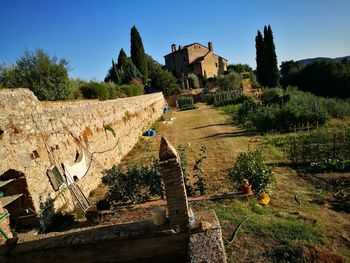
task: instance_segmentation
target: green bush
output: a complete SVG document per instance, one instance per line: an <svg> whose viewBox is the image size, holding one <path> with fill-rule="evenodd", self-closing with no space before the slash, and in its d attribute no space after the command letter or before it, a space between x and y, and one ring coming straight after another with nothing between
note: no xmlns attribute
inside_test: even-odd
<svg viewBox="0 0 350 263"><path fill-rule="evenodd" d="M195 109L196 107L196 105L194 103L193 98L189 96L184 96L186 97L181 97L177 99L177 105L180 111L181 110L186 110Z"/></svg>
<svg viewBox="0 0 350 263"><path fill-rule="evenodd" d="M274 176L273 176L271 167L266 164L263 156L260 150L251 151L245 152L240 153L233 167L229 172L229 176L233 183L241 184L246 178L252 186L252 188L256 196L259 196L263 193L270 193L272 185L274 181Z"/></svg>
<svg viewBox="0 0 350 263"><path fill-rule="evenodd" d="M241 89L242 85L241 83L242 81L242 77L240 74L233 72L226 75L222 75L217 77L215 83L219 88L222 91L234 90Z"/></svg>
<svg viewBox="0 0 350 263"><path fill-rule="evenodd" d="M121 90L129 97L143 95L144 93L144 87L142 85L132 84L126 84L121 86Z"/></svg>
<svg viewBox="0 0 350 263"><path fill-rule="evenodd" d="M200 86L199 80L197 75L196 75L192 73L190 74L188 74L188 78L190 82L190 86L193 88L199 88Z"/></svg>
<svg viewBox="0 0 350 263"><path fill-rule="evenodd" d="M164 193L164 189L159 169L159 161L155 159L150 167L143 165L133 165L126 171L123 170L121 166L114 165L111 169L105 170L103 173L102 182L109 186L109 192L107 198L110 201L116 203L139 203L148 200L152 197L157 196L163 197Z"/></svg>
<svg viewBox="0 0 350 263"><path fill-rule="evenodd" d="M257 102L255 102L253 98L249 97L242 103L242 104L238 109L236 118L238 123L241 124L245 124L249 123L250 120L253 113L257 108L258 106Z"/></svg>
<svg viewBox="0 0 350 263"><path fill-rule="evenodd" d="M285 95L289 95L290 99L289 104L295 105L299 105L308 109L311 111L324 112L332 117L337 118L343 118L350 115L350 101L341 99L320 97L308 92L299 91L296 87L288 87L285 91Z"/></svg>
<svg viewBox="0 0 350 263"><path fill-rule="evenodd" d="M90 83L83 84L80 88L80 90L82 94L85 99L93 99L106 100L110 98L110 93L109 89L105 83L90 82Z"/></svg>
<svg viewBox="0 0 350 263"><path fill-rule="evenodd" d="M266 132L273 131L284 132L288 132L294 127L301 125L305 125L305 127L309 123L310 127L318 125L323 125L327 121L327 117L325 113L321 112L312 112L307 109L287 104L283 106L272 104L273 105L262 106L258 108L251 114L250 118L252 125L256 128L258 132Z"/></svg>

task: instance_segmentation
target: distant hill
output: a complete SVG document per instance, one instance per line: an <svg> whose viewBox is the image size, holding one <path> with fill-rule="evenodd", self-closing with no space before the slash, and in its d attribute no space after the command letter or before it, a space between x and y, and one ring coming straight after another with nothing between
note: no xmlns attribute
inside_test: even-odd
<svg viewBox="0 0 350 263"><path fill-rule="evenodd" d="M304 59L297 61L295 62L297 62L303 66L305 66L312 63L316 61L320 61L335 62L339 62L343 59L346 58L349 62L350 60L350 56L346 56L342 57L332 58L322 57L312 58Z"/></svg>

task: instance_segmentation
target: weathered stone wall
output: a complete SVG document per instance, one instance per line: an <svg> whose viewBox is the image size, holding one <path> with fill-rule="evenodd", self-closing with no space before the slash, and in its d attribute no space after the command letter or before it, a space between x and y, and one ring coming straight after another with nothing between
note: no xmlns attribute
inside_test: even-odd
<svg viewBox="0 0 350 263"><path fill-rule="evenodd" d="M87 175L77 182L84 194L88 196L91 191L96 188L101 181L101 170L119 162L124 155L128 153L141 136L142 132L161 116L165 101L162 93L105 101L101 101L39 102L32 92L26 89L19 89L13 90L5 89L0 91L0 131L0 156L1 160L0 167L0 176L12 169L25 174L29 192L33 201L34 208L43 218L46 212L42 209L45 205L50 208L53 203L55 209L61 208L68 209L72 208L72 199L68 191L54 191L46 174L47 169L54 164L59 164L65 161L74 164L76 152L84 148L89 157L91 152L96 161L92 161ZM104 127L110 126L114 131L116 136Z"/></svg>

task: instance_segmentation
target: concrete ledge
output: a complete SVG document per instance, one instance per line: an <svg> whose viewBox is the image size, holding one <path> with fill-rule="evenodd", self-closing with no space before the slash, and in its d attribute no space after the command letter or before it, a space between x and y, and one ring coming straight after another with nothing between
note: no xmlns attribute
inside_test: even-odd
<svg viewBox="0 0 350 263"><path fill-rule="evenodd" d="M221 227L214 211L210 211L207 215L203 214L199 214L198 218L200 218L202 222L206 222L210 224L210 228L200 231L200 228L195 228L191 231L194 232L190 236L188 247L188 263L226 263L227 261L223 242L222 237Z"/></svg>

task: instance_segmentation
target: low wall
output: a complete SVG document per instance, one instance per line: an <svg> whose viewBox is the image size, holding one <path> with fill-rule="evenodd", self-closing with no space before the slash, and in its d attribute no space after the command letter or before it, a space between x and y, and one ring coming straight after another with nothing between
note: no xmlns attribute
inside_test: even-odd
<svg viewBox="0 0 350 263"><path fill-rule="evenodd" d="M85 195L89 195L91 191L97 187L101 181L101 171L105 168L109 168L120 161L123 156L129 152L138 140L143 131L147 128L161 116L165 101L161 92L148 95L104 101L88 100L81 101L47 102L39 102L32 92L26 89L2 89L0 93L0 180L14 178L17 173L25 176L29 195L22 197L30 200L33 204L34 209L42 220L42 225L46 224L45 220L49 217L50 211L59 209L70 210L74 205L70 194L68 190L55 191L49 181L46 171L51 166L66 162L73 164L76 158L77 152L85 151L89 153L87 158L89 169L86 175L77 183ZM90 162L91 152L95 161Z"/></svg>
<svg viewBox="0 0 350 263"><path fill-rule="evenodd" d="M85 263L100 262L119 262L132 263L136 262L151 263L174 263L181 262L198 263L205 262L226 263L227 261L223 244L220 224L214 211L199 211L195 213L197 219L195 223L191 223L190 230L177 232L169 223L159 226L154 225L152 221L140 221L117 225L94 227L75 230L73 232L64 234L52 233L46 235L33 237L35 240L22 242L12 246L0 246L0 261L5 263L20 262L40 263L44 261L52 263L65 262Z"/></svg>
<svg viewBox="0 0 350 263"><path fill-rule="evenodd" d="M94 262L160 262L187 262L187 246L189 234L181 232L177 233L172 230L165 227L157 227L150 221L142 221L126 224L100 227L82 230L77 232L48 237L41 239L20 243L13 247L0 246L0 262L26 262L35 263L48 262L52 263L65 262L85 263Z"/></svg>

